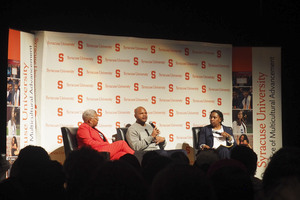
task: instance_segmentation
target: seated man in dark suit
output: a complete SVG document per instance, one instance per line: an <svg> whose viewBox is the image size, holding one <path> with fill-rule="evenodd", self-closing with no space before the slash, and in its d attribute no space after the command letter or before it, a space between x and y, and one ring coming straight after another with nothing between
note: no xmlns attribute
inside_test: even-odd
<svg viewBox="0 0 300 200"><path fill-rule="evenodd" d="M212 148L217 149L218 152L221 159L230 158L230 150L234 145L235 147L236 143L233 136L232 129L233 128L222 125L223 120L223 114L221 111L217 110L213 110L210 114L210 125L203 127L200 133L199 138L199 144L198 144L201 150L203 150Z"/></svg>

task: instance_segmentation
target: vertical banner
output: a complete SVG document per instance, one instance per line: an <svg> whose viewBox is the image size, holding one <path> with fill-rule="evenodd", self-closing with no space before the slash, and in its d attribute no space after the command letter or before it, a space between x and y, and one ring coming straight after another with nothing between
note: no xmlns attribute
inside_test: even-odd
<svg viewBox="0 0 300 200"><path fill-rule="evenodd" d="M34 41L34 35L10 29L9 32L8 57L7 78L7 155L8 159L14 159L18 154L20 149L28 145L32 145L36 144L35 135L35 118L34 85L34 70L33 61L34 53L33 49Z"/></svg>
<svg viewBox="0 0 300 200"><path fill-rule="evenodd" d="M246 145L253 149L253 107L255 106L253 103L253 95L252 72L252 47L234 47L233 50L232 68L233 78L232 85L233 83L232 108L232 122L233 133L235 138L238 145Z"/></svg>
<svg viewBox="0 0 300 200"><path fill-rule="evenodd" d="M255 131L254 134L254 149L258 156L258 168L257 173L262 174L265 170L270 156L282 147L282 142L281 99L281 48L252 48L253 72L253 106L253 126Z"/></svg>
<svg viewBox="0 0 300 200"><path fill-rule="evenodd" d="M20 107L19 103L20 91L19 93L20 73L20 31L9 29L8 51L8 55L7 78L7 107L6 128L7 126L6 133L6 154L8 160L14 160L18 155L20 148L21 129L20 126Z"/></svg>
<svg viewBox="0 0 300 200"><path fill-rule="evenodd" d="M233 50L232 68L233 72L233 102L232 106L233 120L233 131L238 144L243 144L247 145L255 151L258 157L256 177L262 178L262 175L266 168L269 160L273 153L282 147L282 132L281 109L281 52L280 48L271 48L263 47L259 48L249 47L234 47Z"/></svg>
<svg viewBox="0 0 300 200"><path fill-rule="evenodd" d="M36 145L35 124L35 110L34 87L34 34L24 33L26 32L21 32L21 55L20 53L21 58L20 65L21 70L20 99L20 109L21 107L20 120L21 134L22 136L20 142L20 146L24 147L28 145Z"/></svg>
<svg viewBox="0 0 300 200"><path fill-rule="evenodd" d="M37 54L36 59L36 80L37 124L41 145L51 152L63 146L60 127L65 126L78 127L82 121L81 115L85 109L95 109L99 117L98 128L110 139L116 132L116 128L135 123L134 109L139 106L145 107L148 112L148 120L156 123L167 143L166 149L185 149L190 156L192 152L192 126L203 126L209 124L209 112L214 109L222 110L225 117L225 125L231 126L232 69L232 46L225 44L217 44L194 42L122 37L50 32L38 32L36 39Z"/></svg>

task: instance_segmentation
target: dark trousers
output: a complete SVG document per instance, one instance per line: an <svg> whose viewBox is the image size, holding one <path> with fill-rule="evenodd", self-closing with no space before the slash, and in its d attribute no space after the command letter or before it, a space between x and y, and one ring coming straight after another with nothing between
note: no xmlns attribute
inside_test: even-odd
<svg viewBox="0 0 300 200"><path fill-rule="evenodd" d="M219 146L217 149L217 151L219 155L220 159L230 159L230 148L223 146Z"/></svg>

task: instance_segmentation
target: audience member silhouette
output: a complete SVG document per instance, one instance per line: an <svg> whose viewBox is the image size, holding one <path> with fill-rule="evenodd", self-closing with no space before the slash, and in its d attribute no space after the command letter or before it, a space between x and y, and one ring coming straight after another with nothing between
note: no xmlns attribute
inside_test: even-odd
<svg viewBox="0 0 300 200"><path fill-rule="evenodd" d="M264 195L263 199L299 199L300 195L300 148L296 147L283 147L273 154L264 173L263 180Z"/></svg>
<svg viewBox="0 0 300 200"><path fill-rule="evenodd" d="M252 180L254 192L255 192L255 196L259 196L262 191L262 180L258 178L255 177L257 166L257 159L258 161L257 155L252 149L245 145L239 145L235 147L234 147L231 152L231 158L235 160L237 160L244 164L247 169L247 171Z"/></svg>
<svg viewBox="0 0 300 200"><path fill-rule="evenodd" d="M172 163L172 162L171 158L164 156L159 155L157 156L154 155L153 157L149 158L146 165L142 168L142 173L145 180L149 187L152 183L153 179L159 171L163 169L167 166Z"/></svg>
<svg viewBox="0 0 300 200"><path fill-rule="evenodd" d="M190 163L190 161L188 157L185 153L181 151L179 151L172 153L170 156L171 160L176 163L179 163L189 165Z"/></svg>
<svg viewBox="0 0 300 200"><path fill-rule="evenodd" d="M84 199L84 192L89 188L91 183L100 169L100 168L106 160L99 152L89 147L82 147L81 149L70 152L64 163L64 170L66 178L66 187L67 199L73 200L80 199Z"/></svg>
<svg viewBox="0 0 300 200"><path fill-rule="evenodd" d="M201 199L208 200L216 199L214 192L209 180L206 177L204 172L198 168L189 165L183 164L171 164L160 171L155 177L152 184L150 192L150 200L168 200L166 199L179 200L185 199L192 200L197 200Z"/></svg>
<svg viewBox="0 0 300 200"><path fill-rule="evenodd" d="M298 178L294 176L285 176L287 177L282 177L273 187L269 187L268 190L264 191L265 192L264 195L258 200L298 200L300 196L300 183Z"/></svg>
<svg viewBox="0 0 300 200"><path fill-rule="evenodd" d="M128 163L134 167L137 171L137 172L141 173L141 165L138 160L136 156L131 154L125 154L124 156L120 157L120 160L124 161Z"/></svg>
<svg viewBox="0 0 300 200"><path fill-rule="evenodd" d="M160 155L158 153L157 151L147 151L143 154L141 162L141 167L143 168L148 164L149 160L150 160L155 157Z"/></svg>
<svg viewBox="0 0 300 200"><path fill-rule="evenodd" d="M65 179L63 171L62 165L56 161L52 161L46 151L42 147L34 146L27 146L21 150L19 156L16 160L12 166L10 177L2 182L0 188L0 200L11 199L65 199L64 184Z"/></svg>
<svg viewBox="0 0 300 200"><path fill-rule="evenodd" d="M218 152L214 149L207 149L205 150L199 151L196 157L196 159L194 163L194 166L199 168L205 172L206 173L211 165L220 159Z"/></svg>
<svg viewBox="0 0 300 200"><path fill-rule="evenodd" d="M86 192L84 196L86 200L112 199L113 200L140 200L147 199L147 189L143 179L140 173L138 173L134 167L128 163L124 161L120 160L114 161L109 161L103 164L103 165L95 176L95 178Z"/></svg>
<svg viewBox="0 0 300 200"><path fill-rule="evenodd" d="M229 199L232 200L253 200L254 196L254 193L252 184L251 179L248 173L246 168L243 164L236 160L230 159L222 159L212 164L208 171L208 176L212 182L217 198L220 200L224 199L225 200Z"/></svg>

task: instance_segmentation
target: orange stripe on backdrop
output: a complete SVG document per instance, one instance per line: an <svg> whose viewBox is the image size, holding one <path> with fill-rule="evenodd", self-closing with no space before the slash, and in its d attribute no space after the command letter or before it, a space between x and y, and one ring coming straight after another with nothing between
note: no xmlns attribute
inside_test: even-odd
<svg viewBox="0 0 300 200"><path fill-rule="evenodd" d="M16 60L20 61L20 31L15 30L11 29L9 29L8 49L8 59L12 60Z"/></svg>
<svg viewBox="0 0 300 200"><path fill-rule="evenodd" d="M232 71L235 72L252 72L252 48L250 47L233 47L232 52Z"/></svg>

